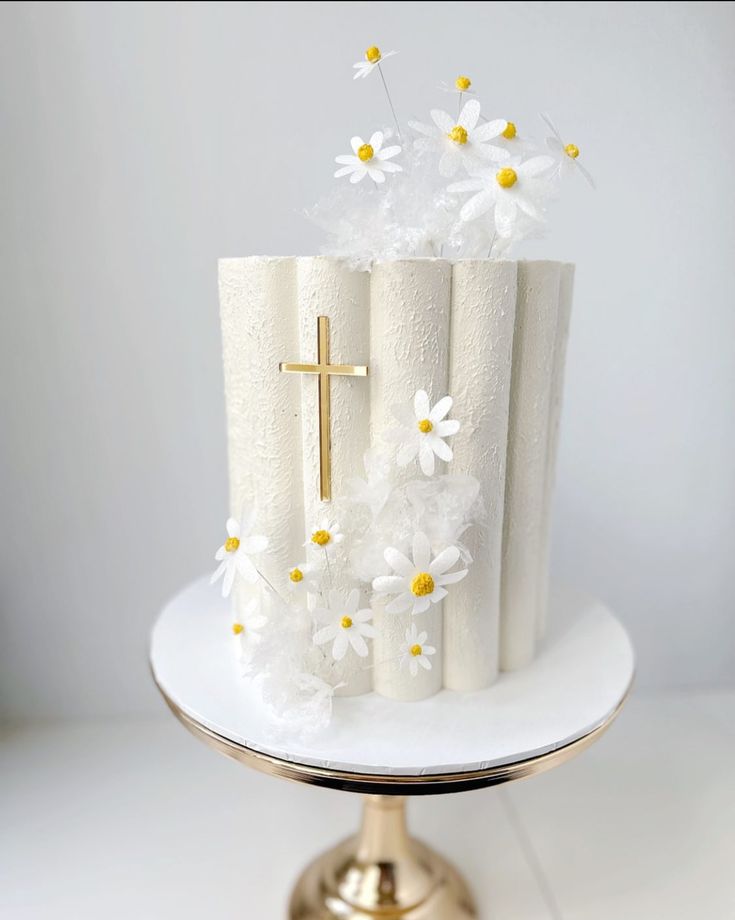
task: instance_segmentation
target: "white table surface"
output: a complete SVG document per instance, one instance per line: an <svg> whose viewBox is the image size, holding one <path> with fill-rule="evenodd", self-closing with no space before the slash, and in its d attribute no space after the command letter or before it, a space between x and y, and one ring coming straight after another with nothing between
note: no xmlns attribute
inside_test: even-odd
<svg viewBox="0 0 735 920"><path fill-rule="evenodd" d="M569 590L554 594L550 617L552 628L532 666L503 675L491 688L471 694L445 690L428 700L407 703L392 701L375 694L336 699L330 727L310 737L280 728L261 701L253 682L243 677L234 652L229 603L221 598L216 588L201 579L182 591L163 610L152 632L151 661L156 681L170 699L191 718L228 739L249 748L284 760L344 771L387 775L430 774L483 770L493 766L514 763L555 750L591 732L609 718L624 697L633 677L634 657L628 636L616 617L599 602Z"/></svg>

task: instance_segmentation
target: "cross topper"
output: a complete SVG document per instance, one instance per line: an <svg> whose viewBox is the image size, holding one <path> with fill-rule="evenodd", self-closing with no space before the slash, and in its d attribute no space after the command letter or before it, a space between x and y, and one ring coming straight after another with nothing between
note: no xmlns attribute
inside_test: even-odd
<svg viewBox="0 0 735 920"><path fill-rule="evenodd" d="M331 501L331 422L330 399L330 375L367 377L369 367L340 364L330 364L329 345L329 317L317 316L317 364L299 363L279 363L280 372L293 373L319 374L318 406L319 410L320 478L320 497L322 501Z"/></svg>

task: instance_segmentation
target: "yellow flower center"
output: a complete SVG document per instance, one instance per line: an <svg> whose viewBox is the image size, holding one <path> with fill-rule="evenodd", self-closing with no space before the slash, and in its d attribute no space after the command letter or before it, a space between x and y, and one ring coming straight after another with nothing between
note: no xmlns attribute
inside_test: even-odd
<svg viewBox="0 0 735 920"><path fill-rule="evenodd" d="M419 597L429 595L434 591L435 585L433 577L428 573L425 572L416 574L411 583L411 591L414 595Z"/></svg>
<svg viewBox="0 0 735 920"><path fill-rule="evenodd" d="M290 580L295 583L298 583L302 581L304 577L303 572L299 568L295 568L290 571L289 576Z"/></svg>
<svg viewBox="0 0 735 920"><path fill-rule="evenodd" d="M370 144L366 143L361 145L358 149L357 154L358 158L363 162L367 162L371 160L374 155L374 149Z"/></svg>
<svg viewBox="0 0 735 920"><path fill-rule="evenodd" d="M517 131L515 123L508 121L505 129L502 133L502 136L507 139L513 139L516 137Z"/></svg>
<svg viewBox="0 0 735 920"><path fill-rule="evenodd" d="M496 180L499 186L506 189L511 188L517 181L517 174L515 170L509 167L505 167L496 172Z"/></svg>
<svg viewBox="0 0 735 920"><path fill-rule="evenodd" d="M322 547L326 546L331 540L331 535L329 531L325 530L318 530L313 533L311 539L313 543Z"/></svg>
<svg viewBox="0 0 735 920"><path fill-rule="evenodd" d="M232 630L233 634L237 635L241 634L244 630L244 626L240 623L234 623L232 626Z"/></svg>
<svg viewBox="0 0 735 920"><path fill-rule="evenodd" d="M353 624L352 618L346 615L341 618L340 624L342 628L347 629L351 628Z"/></svg>
<svg viewBox="0 0 735 920"><path fill-rule="evenodd" d="M449 139L458 144L463 145L467 143L468 139L468 132L462 125L455 125L447 135Z"/></svg>
<svg viewBox="0 0 735 920"><path fill-rule="evenodd" d="M378 63L381 59L381 52L377 46L370 46L365 52L365 57L367 61L373 64Z"/></svg>
<svg viewBox="0 0 735 920"><path fill-rule="evenodd" d="M432 422L427 418L418 421L417 426L422 433L426 434L432 431L434 426Z"/></svg>
<svg viewBox="0 0 735 920"><path fill-rule="evenodd" d="M455 81L455 86L458 91L463 92L469 89L471 85L471 81L469 77L465 76L458 76Z"/></svg>
<svg viewBox="0 0 735 920"><path fill-rule="evenodd" d="M240 544L239 538L235 537L228 537L224 545L225 551L229 553L234 552L239 548Z"/></svg>
<svg viewBox="0 0 735 920"><path fill-rule="evenodd" d="M422 654L422 646L419 644L414 644L410 649L410 654L416 658Z"/></svg>
<svg viewBox="0 0 735 920"><path fill-rule="evenodd" d="M575 145L570 143L565 146L565 152L570 158L575 159L578 157L580 152L578 147Z"/></svg>

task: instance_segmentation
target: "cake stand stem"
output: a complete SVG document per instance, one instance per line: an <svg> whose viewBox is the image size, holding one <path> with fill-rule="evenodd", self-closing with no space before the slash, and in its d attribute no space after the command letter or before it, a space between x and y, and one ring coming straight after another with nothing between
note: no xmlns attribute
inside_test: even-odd
<svg viewBox="0 0 735 920"><path fill-rule="evenodd" d="M359 833L319 857L307 867L298 881L291 898L289 920L368 920L375 917L384 920L469 920L477 917L473 900L463 879L450 864L423 844L410 837L407 830L404 796L365 796L362 824Z"/></svg>

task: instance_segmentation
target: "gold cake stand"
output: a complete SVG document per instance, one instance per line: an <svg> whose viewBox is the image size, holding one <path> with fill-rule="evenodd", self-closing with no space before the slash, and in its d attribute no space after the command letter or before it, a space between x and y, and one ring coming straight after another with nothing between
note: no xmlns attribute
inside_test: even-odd
<svg viewBox="0 0 735 920"><path fill-rule="evenodd" d="M629 696L629 683L615 709L601 724L569 744L539 756L478 771L421 775L386 775L340 771L284 760L251 749L214 732L183 711L156 682L171 711L191 733L217 751L263 773L302 783L359 793L364 795L364 811L360 831L313 861L301 874L290 898L289 920L468 920L480 917L466 882L448 861L408 834L405 813L406 796L461 792L527 778L562 764L592 745L609 728Z"/></svg>

